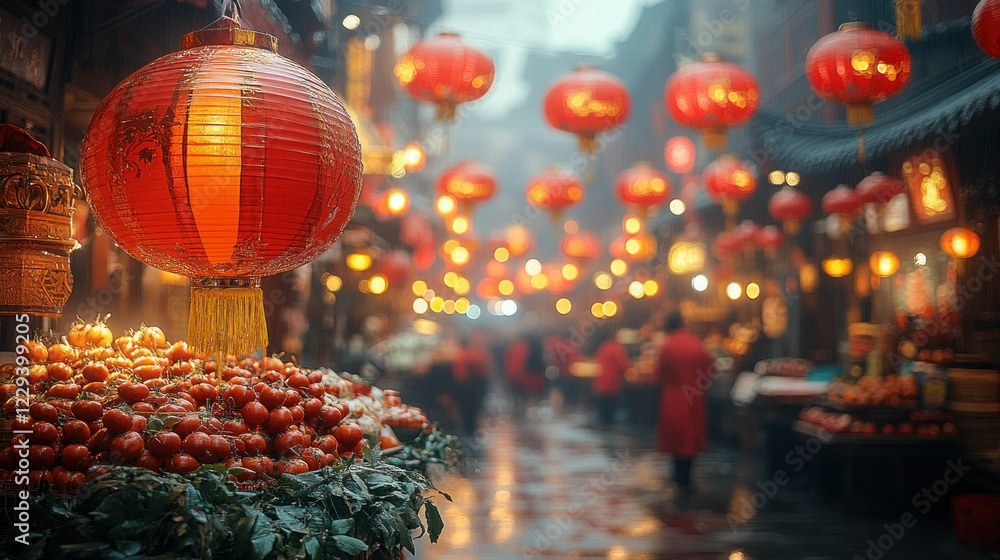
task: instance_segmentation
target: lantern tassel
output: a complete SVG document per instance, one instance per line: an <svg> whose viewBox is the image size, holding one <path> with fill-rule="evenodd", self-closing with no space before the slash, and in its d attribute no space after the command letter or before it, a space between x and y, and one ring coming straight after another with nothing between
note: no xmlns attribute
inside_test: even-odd
<svg viewBox="0 0 1000 560"><path fill-rule="evenodd" d="M919 39L922 34L922 27L921 4L921 0L896 0L896 15L897 37L900 41L911 39Z"/></svg>
<svg viewBox="0 0 1000 560"><path fill-rule="evenodd" d="M866 146L864 133L863 129L859 131L858 155L859 163L862 164L866 164Z"/></svg>
<svg viewBox="0 0 1000 560"><path fill-rule="evenodd" d="M192 347L223 361L230 355L238 356L249 354L268 345L268 340L263 298L263 293L258 285L243 285L231 287L205 286L192 286L191 293L188 340Z"/></svg>

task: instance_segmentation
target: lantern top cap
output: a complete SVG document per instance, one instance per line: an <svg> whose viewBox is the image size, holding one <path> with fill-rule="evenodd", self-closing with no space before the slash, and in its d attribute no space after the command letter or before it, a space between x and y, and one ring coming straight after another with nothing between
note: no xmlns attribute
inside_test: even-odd
<svg viewBox="0 0 1000 560"><path fill-rule="evenodd" d="M457 38L461 38L461 35L457 32L453 30L442 30L437 33L437 37Z"/></svg>
<svg viewBox="0 0 1000 560"><path fill-rule="evenodd" d="M844 32L871 29L871 27L868 23L859 21L849 22L844 23L839 27L839 31Z"/></svg>
<svg viewBox="0 0 1000 560"><path fill-rule="evenodd" d="M574 71L578 72L591 71L597 71L601 70L594 64L589 64L583 63L585 64L580 64L574 67Z"/></svg>
<svg viewBox="0 0 1000 560"><path fill-rule="evenodd" d="M182 49L188 49L206 46L234 46L260 48L273 52L277 52L277 37L266 33L242 28L237 20L224 15L208 27L184 35L182 42Z"/></svg>
<svg viewBox="0 0 1000 560"><path fill-rule="evenodd" d="M704 62L723 62L724 58L720 54L712 52L704 52L699 55L699 61Z"/></svg>

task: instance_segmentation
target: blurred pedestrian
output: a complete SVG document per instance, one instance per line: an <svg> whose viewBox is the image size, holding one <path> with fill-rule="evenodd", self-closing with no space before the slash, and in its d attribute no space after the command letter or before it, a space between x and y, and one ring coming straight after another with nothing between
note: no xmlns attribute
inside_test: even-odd
<svg viewBox="0 0 1000 560"><path fill-rule="evenodd" d="M690 496L693 491L691 479L692 464L697 454L705 449L707 444L706 413L703 394L714 373L713 361L704 348L701 341L685 328L681 314L674 310L667 318L667 337L660 350L655 368L656 378L662 387L656 447L657 451L672 455L674 480L682 496Z"/></svg>
<svg viewBox="0 0 1000 560"><path fill-rule="evenodd" d="M453 372L456 382L457 402L465 435L469 437L474 436L478 423L478 419L493 370L493 364L490 354L483 345L481 340L473 340L469 337L463 337L461 344L453 365Z"/></svg>
<svg viewBox="0 0 1000 560"><path fill-rule="evenodd" d="M594 384L594 392L596 396L599 422L606 426L614 424L623 389L625 373L631 366L626 349L619 341L612 330L606 328L601 334L603 339L593 356L598 365L598 374Z"/></svg>

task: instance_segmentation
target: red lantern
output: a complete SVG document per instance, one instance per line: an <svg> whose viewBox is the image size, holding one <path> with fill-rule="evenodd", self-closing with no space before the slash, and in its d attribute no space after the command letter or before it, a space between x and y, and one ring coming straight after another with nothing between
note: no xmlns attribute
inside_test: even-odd
<svg viewBox="0 0 1000 560"><path fill-rule="evenodd" d="M813 205L810 199L800 191L794 188L786 186L781 189L772 196L768 205L769 213L773 218L782 222L784 230L791 235L799 232L801 221L813 214Z"/></svg>
<svg viewBox="0 0 1000 560"><path fill-rule="evenodd" d="M940 238L940 246L943 251L951 257L957 259L966 259L975 256L978 252L981 246L981 238L976 232L965 226L957 226L946 231Z"/></svg>
<svg viewBox="0 0 1000 560"><path fill-rule="evenodd" d="M491 169L484 165L470 161L463 161L445 170L438 180L438 193L451 195L461 206L470 209L475 205L492 197L496 188L496 179Z"/></svg>
<svg viewBox="0 0 1000 560"><path fill-rule="evenodd" d="M443 33L435 37L421 40L402 56L395 66L394 73L398 81L412 97L419 101L436 104L438 110L437 119L444 121L454 121L457 105L479 99L489 90L494 78L494 65L490 55L465 43L457 34Z"/></svg>
<svg viewBox="0 0 1000 560"><path fill-rule="evenodd" d="M563 266L556 264L544 266L543 273L547 279L547 288L550 293L557 294L561 294L570 290L575 284L578 277L571 280L567 279L563 272Z"/></svg>
<svg viewBox="0 0 1000 560"><path fill-rule="evenodd" d="M682 136L677 136L668 140L665 146L664 153L665 162L667 166L673 173L680 174L685 174L692 171L696 160L696 149L693 142L689 138Z"/></svg>
<svg viewBox="0 0 1000 560"><path fill-rule="evenodd" d="M714 239L712 245L712 252L718 259L723 260L734 258L738 255L741 249L739 242L734 232L730 231L725 231L718 234Z"/></svg>
<svg viewBox="0 0 1000 560"><path fill-rule="evenodd" d="M378 272L386 278L390 286L397 285L403 285L408 277L412 266L411 257L407 252L400 250L395 250L390 252L380 260L377 268Z"/></svg>
<svg viewBox="0 0 1000 560"><path fill-rule="evenodd" d="M581 261L589 261L598 257L600 253L600 239L592 234L584 233L569 234L563 239L561 247L563 254L569 258Z"/></svg>
<svg viewBox="0 0 1000 560"><path fill-rule="evenodd" d="M425 271L429 270L434 264L436 260L436 254L435 245L431 244L432 245L422 245L416 248L413 257L413 261L418 270Z"/></svg>
<svg viewBox="0 0 1000 560"><path fill-rule="evenodd" d="M738 226L733 229L732 233L735 241L738 247L751 255L755 251L756 235L760 229L758 225L751 220L743 220Z"/></svg>
<svg viewBox="0 0 1000 560"><path fill-rule="evenodd" d="M763 250L766 256L773 258L779 249L783 246L785 239L784 234L776 226L769 225L759 229L756 233L755 238L756 244Z"/></svg>
<svg viewBox="0 0 1000 560"><path fill-rule="evenodd" d="M825 194L821 200L821 206L824 212L828 215L837 215L841 232L846 233L850 228L862 205L861 199L855 191L846 185L840 185Z"/></svg>
<svg viewBox="0 0 1000 560"><path fill-rule="evenodd" d="M553 221L560 221L561 215L566 209L582 201L584 197L584 186L578 177L570 171L554 167L550 167L530 180L526 192L526 197L531 204L550 213Z"/></svg>
<svg viewBox="0 0 1000 560"><path fill-rule="evenodd" d="M703 54L700 61L680 67L667 81L664 92L664 102L672 117L681 125L701 130L707 149L720 152L726 145L726 130L747 123L756 111L759 100L759 87L753 76L738 65L724 61L716 54Z"/></svg>
<svg viewBox="0 0 1000 560"><path fill-rule="evenodd" d="M703 172L703 181L708 195L714 200L722 204L726 215L733 220L738 212L738 206L741 201L752 195L756 188L756 180L755 171L747 164L735 156L726 153L708 165Z"/></svg>
<svg viewBox="0 0 1000 560"><path fill-rule="evenodd" d="M885 205L896 196L904 192L904 186L902 181L879 172L875 172L862 180L856 187L856 192L862 204L875 204L881 206Z"/></svg>
<svg viewBox="0 0 1000 560"><path fill-rule="evenodd" d="M618 78L592 67L584 66L561 78L551 85L545 96L544 103L544 113L550 126L579 136L579 150L586 154L596 153L596 135L617 127L626 121L629 114L630 104L629 94L625 86Z"/></svg>
<svg viewBox="0 0 1000 560"><path fill-rule="evenodd" d="M974 10L972 18L972 32L976 42L983 51L990 56L1000 59L1000 0L982 0Z"/></svg>
<svg viewBox="0 0 1000 560"><path fill-rule="evenodd" d="M232 19L222 18L215 27L185 35L182 50L149 63L116 86L95 111L81 149L81 173L97 223L130 255L159 269L193 278L188 340L195 348L218 356L247 353L267 345L263 300L258 279L300 267L322 254L337 240L353 213L361 186L361 157L357 133L342 104L319 78L277 53L275 37L240 28Z"/></svg>
<svg viewBox="0 0 1000 560"><path fill-rule="evenodd" d="M506 237L505 242L510 256L515 257L520 257L529 251L533 245L533 239L530 231L522 225L514 225L507 228L505 233Z"/></svg>
<svg viewBox="0 0 1000 560"><path fill-rule="evenodd" d="M653 168L648 163L641 163L621 172L616 179L616 191L621 202L638 213L648 214L649 210L666 202L671 196L671 185L666 176Z"/></svg>
<svg viewBox="0 0 1000 560"><path fill-rule="evenodd" d="M874 121L874 106L900 91L908 81L911 71L911 59L908 49L889 34L869 28L866 24L854 22L843 24L838 32L828 34L815 43L808 53L805 61L806 73L812 87L821 97L847 104L847 121L854 126L862 127Z"/></svg>

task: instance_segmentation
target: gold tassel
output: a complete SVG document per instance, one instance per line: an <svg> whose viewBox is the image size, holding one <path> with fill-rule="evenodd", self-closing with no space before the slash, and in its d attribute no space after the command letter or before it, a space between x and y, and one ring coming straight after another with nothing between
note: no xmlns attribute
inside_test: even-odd
<svg viewBox="0 0 1000 560"><path fill-rule="evenodd" d="M240 285L231 287L205 286L193 286L191 290L188 341L192 348L216 357L221 363L230 355L238 356L247 355L268 345L268 340L262 289L257 285Z"/></svg>
<svg viewBox="0 0 1000 560"><path fill-rule="evenodd" d="M896 14L897 36L898 40L918 39L922 36L921 0L896 0Z"/></svg>

